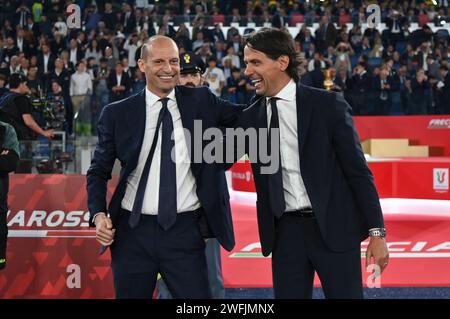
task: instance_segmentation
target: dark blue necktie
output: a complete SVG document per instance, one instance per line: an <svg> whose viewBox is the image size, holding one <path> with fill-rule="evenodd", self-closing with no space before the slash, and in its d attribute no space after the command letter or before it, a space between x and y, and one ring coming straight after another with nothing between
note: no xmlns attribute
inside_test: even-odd
<svg viewBox="0 0 450 319"><path fill-rule="evenodd" d="M164 230L168 230L175 222L177 213L177 195L176 166L175 161L176 159L171 157L172 149L175 155L175 145L172 137L174 129L173 128L173 121L169 111L167 111L163 117L162 124L161 154L160 177L159 193L158 216L158 221L160 225Z"/></svg>
<svg viewBox="0 0 450 319"><path fill-rule="evenodd" d="M159 114L156 128L153 140L139 183L129 222L130 227L134 228L139 224L148 177L151 164L159 136L159 130L162 123L161 156L160 179L159 206L158 207L158 221L161 225L165 229L171 226L175 220L176 216L176 169L175 164L170 157L170 153L174 144L171 138L173 130L173 124L171 115L167 108L168 98L160 99L162 104L162 108ZM174 213L169 211L174 208ZM171 218L166 218L167 214ZM167 193L170 188L170 194Z"/></svg>
<svg viewBox="0 0 450 319"><path fill-rule="evenodd" d="M280 218L285 211L286 207L284 196L284 192L282 176L282 169L280 151L279 151L277 155L279 159L279 164L276 172L272 174L268 174L268 182L269 202L269 206L273 215ZM276 101L277 101L277 98L270 98L271 110L272 113L270 123L268 138L268 153L272 159L271 143L272 129L279 129L279 120ZM280 150L280 140L278 140L278 149Z"/></svg>

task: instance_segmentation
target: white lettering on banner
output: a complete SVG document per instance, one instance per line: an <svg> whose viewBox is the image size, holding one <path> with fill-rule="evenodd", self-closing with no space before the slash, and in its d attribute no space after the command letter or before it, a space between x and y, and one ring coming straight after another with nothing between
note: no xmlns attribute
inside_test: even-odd
<svg viewBox="0 0 450 319"><path fill-rule="evenodd" d="M245 180L246 178L245 174L243 173L233 172L232 175L232 177L236 179Z"/></svg>
<svg viewBox="0 0 450 319"><path fill-rule="evenodd" d="M428 249L427 251L433 252L441 250L450 250L450 242L445 242Z"/></svg>
<svg viewBox="0 0 450 319"><path fill-rule="evenodd" d="M450 129L450 119L432 119L429 121L428 128L429 129Z"/></svg>
<svg viewBox="0 0 450 319"><path fill-rule="evenodd" d="M33 227L33 224L36 223L36 227L43 227L42 223L46 216L46 212L44 211L34 211L28 222L27 228L28 227Z"/></svg>
<svg viewBox="0 0 450 319"><path fill-rule="evenodd" d="M81 269L79 265L75 264L71 264L67 266L66 271L66 272L70 274L67 278L66 280L66 284L69 289L74 289L74 288L78 289L81 288Z"/></svg>
<svg viewBox="0 0 450 319"><path fill-rule="evenodd" d="M23 210L18 210L15 214L10 211L8 213L9 221L7 226L13 230L21 228L41 228L48 229L60 227L65 228L84 228L89 227L88 220L89 222L89 212L81 211L75 211L65 212L61 210L57 210L50 212L39 210L35 210L30 213Z"/></svg>

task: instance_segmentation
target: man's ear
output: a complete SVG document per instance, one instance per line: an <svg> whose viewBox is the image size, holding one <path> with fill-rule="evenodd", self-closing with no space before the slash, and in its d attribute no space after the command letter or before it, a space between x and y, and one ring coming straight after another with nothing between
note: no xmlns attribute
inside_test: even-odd
<svg viewBox="0 0 450 319"><path fill-rule="evenodd" d="M289 64L289 57L286 55L281 55L278 59L278 63L279 61L281 71L285 71L288 68Z"/></svg>
<svg viewBox="0 0 450 319"><path fill-rule="evenodd" d="M145 61L142 59L138 59L138 66L141 72L145 74Z"/></svg>

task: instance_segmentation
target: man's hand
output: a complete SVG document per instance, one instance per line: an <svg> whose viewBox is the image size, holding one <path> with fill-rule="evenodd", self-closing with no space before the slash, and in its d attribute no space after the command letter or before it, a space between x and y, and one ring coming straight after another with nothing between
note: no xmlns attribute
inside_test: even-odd
<svg viewBox="0 0 450 319"><path fill-rule="evenodd" d="M372 257L376 265L380 266L380 274L382 273L388 264L389 258L389 254L385 239L380 237L374 237L370 237L369 244L366 253L366 269L371 262Z"/></svg>
<svg viewBox="0 0 450 319"><path fill-rule="evenodd" d="M54 129L48 129L50 130L46 130L43 132L43 136L48 137L46 138L50 138L49 139L54 137Z"/></svg>
<svg viewBox="0 0 450 319"><path fill-rule="evenodd" d="M96 238L98 242L105 246L109 246L113 243L114 239L115 231L117 231L111 227L113 227L111 219L108 217L103 213L99 214L95 218L94 222L96 226Z"/></svg>

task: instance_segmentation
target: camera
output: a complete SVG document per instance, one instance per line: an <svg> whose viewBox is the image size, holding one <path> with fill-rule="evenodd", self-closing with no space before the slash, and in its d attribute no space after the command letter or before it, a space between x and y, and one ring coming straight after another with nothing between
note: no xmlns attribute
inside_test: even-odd
<svg viewBox="0 0 450 319"><path fill-rule="evenodd" d="M33 112L36 116L37 120L45 130L50 129L63 130L64 125L66 121L65 117L66 113L64 105L62 99L56 97L51 99L43 98L36 98L32 99Z"/></svg>

